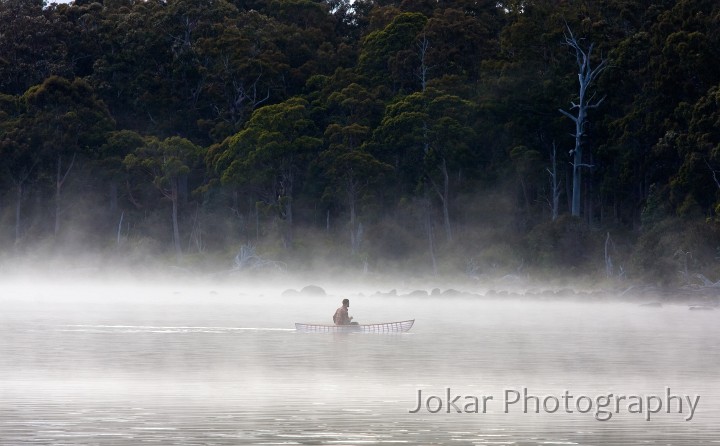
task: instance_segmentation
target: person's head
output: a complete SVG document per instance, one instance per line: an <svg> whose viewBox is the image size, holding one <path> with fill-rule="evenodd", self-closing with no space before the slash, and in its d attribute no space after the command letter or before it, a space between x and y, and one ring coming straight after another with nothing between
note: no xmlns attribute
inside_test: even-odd
<svg viewBox="0 0 720 446"><path fill-rule="evenodd" d="M343 299L342 302L343 306L348 307L349 307L350 304L349 299L345 298L347 299Z"/></svg>

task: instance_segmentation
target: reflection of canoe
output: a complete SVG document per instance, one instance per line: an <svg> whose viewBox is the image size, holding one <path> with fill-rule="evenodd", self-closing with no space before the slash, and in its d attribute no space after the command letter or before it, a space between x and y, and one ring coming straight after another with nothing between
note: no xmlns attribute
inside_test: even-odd
<svg viewBox="0 0 720 446"><path fill-rule="evenodd" d="M414 319L404 321L372 324L352 325L324 325L296 323L296 330L301 332L322 333L399 333L408 331L414 325Z"/></svg>

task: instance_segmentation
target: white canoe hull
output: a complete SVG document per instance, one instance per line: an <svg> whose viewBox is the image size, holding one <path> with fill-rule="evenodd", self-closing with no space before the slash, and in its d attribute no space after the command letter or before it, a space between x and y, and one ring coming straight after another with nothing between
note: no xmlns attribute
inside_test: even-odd
<svg viewBox="0 0 720 446"><path fill-rule="evenodd" d="M349 325L327 325L311 324L295 323L297 332L320 333L399 333L406 332L411 329L414 323L414 319L405 321L371 324Z"/></svg>

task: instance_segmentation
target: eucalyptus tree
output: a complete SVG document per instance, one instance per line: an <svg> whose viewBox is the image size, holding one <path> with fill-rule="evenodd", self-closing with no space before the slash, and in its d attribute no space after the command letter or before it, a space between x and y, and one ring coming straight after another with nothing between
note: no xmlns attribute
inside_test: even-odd
<svg viewBox="0 0 720 446"><path fill-rule="evenodd" d="M608 109L608 140L602 149L616 159L617 171L615 189L619 191L622 206L636 223L640 224L640 210L648 199L651 185L656 184L656 190L665 190L668 186L673 192L668 197L672 209L683 214L694 199L705 212L709 212L713 187L686 187L687 181L713 184L705 158L715 167L714 162L701 147L687 144L694 109L720 80L720 35L717 31L717 24L720 17L720 4L710 0L683 0L675 2L656 2L648 10L644 4L638 16L637 31L619 41L612 53L614 69L602 76L601 83L617 92ZM702 191L699 195L688 191Z"/></svg>
<svg viewBox="0 0 720 446"><path fill-rule="evenodd" d="M167 102L173 100L169 95L169 88L166 77L170 70L171 56L167 42L167 35L164 30L157 26L158 16L162 14L163 3L138 1L125 4L118 2L106 2L104 13L99 25L101 37L100 45L102 50L100 56L95 62L90 80L96 87L97 92L109 106L121 129L130 129L146 134L161 134L164 127Z"/></svg>
<svg viewBox="0 0 720 446"><path fill-rule="evenodd" d="M40 161L40 152L32 147L30 135L31 131L26 124L27 118L23 115L21 102L19 96L0 95L0 160L0 184L8 180L14 189L15 201L14 235L15 245L19 243L23 234L22 225L22 205L28 184L36 178Z"/></svg>
<svg viewBox="0 0 720 446"><path fill-rule="evenodd" d="M203 78L202 89L198 91L198 106L202 115L201 125L207 129L211 140L219 141L239 131L256 108L269 102L284 99L285 93L282 84L282 78L288 68L287 59L277 42L283 32L277 20L253 10L226 16L214 25L216 35L203 37L197 41L198 58L202 63L201 71Z"/></svg>
<svg viewBox="0 0 720 446"><path fill-rule="evenodd" d="M220 176L223 184L231 186L248 186L263 204L275 213L275 221L282 226L282 240L287 250L293 246L293 201L297 185L305 171L309 156L317 154L322 145L322 140L310 115L311 111L307 101L299 97L293 97L281 103L262 107L254 111L245 128L212 149L208 154L210 164Z"/></svg>
<svg viewBox="0 0 720 446"><path fill-rule="evenodd" d="M383 107L376 92L370 91L356 83L352 83L346 87L331 94L326 103L326 110L333 120L325 129L326 148L320 156L320 163L329 181L325 191L326 196L343 195L349 214L351 252L356 255L361 249L363 228L359 214L359 203L369 195L371 188L380 184L383 176L392 170L391 166L376 159L367 149L367 144L372 134L371 129Z"/></svg>
<svg viewBox="0 0 720 446"><path fill-rule="evenodd" d="M2 0L0 4L0 92L8 94L21 95L32 86L38 84L51 75L72 76L72 66L67 57L68 53L67 42L56 34L57 29L54 23L54 8L44 8L45 2L38 0Z"/></svg>
<svg viewBox="0 0 720 446"><path fill-rule="evenodd" d="M106 134L114 128L114 121L104 103L98 98L90 85L81 79L69 80L63 78L52 76L39 85L30 88L23 96L26 124L31 131L31 143L34 150L38 150L43 160L42 167L49 177L54 177L55 207L54 235L59 234L61 217L64 210L62 204L62 192L68 178L78 160L91 155L103 144Z"/></svg>
<svg viewBox="0 0 720 446"><path fill-rule="evenodd" d="M174 136L161 140L154 137L147 138L146 144L137 148L125 157L123 162L127 168L144 172L155 187L163 196L171 202L172 212L173 243L177 259L179 259L182 253L178 216L180 199L180 179L190 174L191 170L202 157L202 149L185 138Z"/></svg>
<svg viewBox="0 0 720 446"><path fill-rule="evenodd" d="M431 68L429 74L436 79L445 76L456 76L463 80L462 83L471 85L480 81L482 62L495 58L500 50L499 39L504 14L494 0L471 1L437 2L422 31L422 39L427 42L426 64Z"/></svg>
<svg viewBox="0 0 720 446"><path fill-rule="evenodd" d="M720 213L720 83L713 87L691 107L683 109L682 118L686 125L681 129L669 131L658 141L653 152L655 158L664 160L674 167L674 172L667 178L668 182L665 192L672 210L677 214L684 217L702 216L716 218ZM649 202L645 208L651 207Z"/></svg>
<svg viewBox="0 0 720 446"><path fill-rule="evenodd" d="M450 214L452 197L451 188L451 171L459 169L473 158L476 143L474 130L476 111L473 103L456 96L429 87L425 92L417 92L400 98L388 106L380 126L375 130L373 143L378 153L378 158L393 166L398 174L398 179L404 184L415 188L424 184L436 196L441 205L446 239L452 242L453 236Z"/></svg>
<svg viewBox="0 0 720 446"><path fill-rule="evenodd" d="M127 156L142 147L146 145L145 139L139 134L131 130L117 130L109 133L105 143L100 147L98 159L94 162L99 169L98 176L104 176L108 184L109 209L112 213L118 210L118 205L119 191L120 187L125 187L131 202L137 207L138 203L133 199L130 190L130 181L124 161Z"/></svg>
<svg viewBox="0 0 720 446"><path fill-rule="evenodd" d="M427 17L419 13L404 12L395 16L389 24L382 29L370 32L363 40L358 62L358 71L368 78L373 85L387 85L395 92L417 91L419 83L415 75L415 71L418 65L417 54L415 44L427 22Z"/></svg>

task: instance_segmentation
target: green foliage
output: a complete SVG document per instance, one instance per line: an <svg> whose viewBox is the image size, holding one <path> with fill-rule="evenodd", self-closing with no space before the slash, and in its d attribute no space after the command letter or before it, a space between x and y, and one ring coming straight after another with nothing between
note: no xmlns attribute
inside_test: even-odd
<svg viewBox="0 0 720 446"><path fill-rule="evenodd" d="M295 261L305 252L326 256L350 239L353 250L336 249L352 267L414 260L427 267L431 242L441 270L464 269L470 257L485 269L512 269L522 260L545 269L593 268L603 255L599 234L623 232L630 250L637 248L636 271L649 278L656 255L659 274L673 276L672 248L692 251L698 270L713 262L698 250L703 238L712 246L720 203L720 5L714 0L553 2L308 0L112 1L49 5L33 0L0 1L0 248L43 240L82 240L139 256L166 254L171 224L176 253L192 247L195 264L203 263L208 250L227 251L251 239ZM572 139L559 108L567 108L577 91L576 55L561 43L568 28L611 64L597 81L597 91L607 97L584 128L583 213L579 220L565 217ZM551 223L550 204L558 192L560 219ZM66 219L64 232L51 228L52 215ZM551 191L550 173L555 171L558 190Z"/></svg>
<svg viewBox="0 0 720 446"><path fill-rule="evenodd" d="M177 191L173 190L177 187L177 182L180 177L189 175L191 169L201 158L201 148L184 138L174 136L162 140L152 137L148 138L143 145L137 147L130 153L126 155L123 162L126 168L139 170L147 174L152 184L166 197L172 199L176 198ZM135 138L131 138L132 143L139 143Z"/></svg>
<svg viewBox="0 0 720 446"><path fill-rule="evenodd" d="M655 185L651 185L646 202L641 212L641 220L642 226L645 231L650 230L655 225L661 222L668 216L667 195L666 191L661 190Z"/></svg>
<svg viewBox="0 0 720 446"><path fill-rule="evenodd" d="M637 241L631 260L632 274L648 280L656 280L664 285L688 284L694 274L703 274L712 280L716 280L720 271L717 255L720 244L720 227L714 222L690 221L677 218L667 218L642 234Z"/></svg>
<svg viewBox="0 0 720 446"><path fill-rule="evenodd" d="M313 136L316 132L314 123L309 119L308 102L300 98L292 98L280 104L263 107L254 112L245 129L230 138L227 142L227 151L217 160L223 183L238 185L248 183L267 193L263 194L270 197L282 196L290 192L285 190L298 172L309 152L321 145L320 139Z"/></svg>
<svg viewBox="0 0 720 446"><path fill-rule="evenodd" d="M392 86L395 91L401 91L417 84L413 77L413 71L418 62L413 46L416 39L427 22L427 18L420 13L402 13L397 16L382 30L372 32L364 38L363 50L359 56L358 69L374 83L385 83Z"/></svg>
<svg viewBox="0 0 720 446"><path fill-rule="evenodd" d="M69 41L61 33L62 25L58 23L52 11L43 9L43 2L27 0L0 1L0 92L13 95L20 95L33 85L39 84L50 75L72 76L72 61L68 53Z"/></svg>
<svg viewBox="0 0 720 446"><path fill-rule="evenodd" d="M30 88L23 96L27 109L27 115L32 122L36 136L43 140L41 145L62 151L87 150L97 146L103 142L106 133L114 127L114 122L105 104L97 98L91 86L83 80L77 79L70 81L63 78L53 76L48 78L40 85Z"/></svg>

